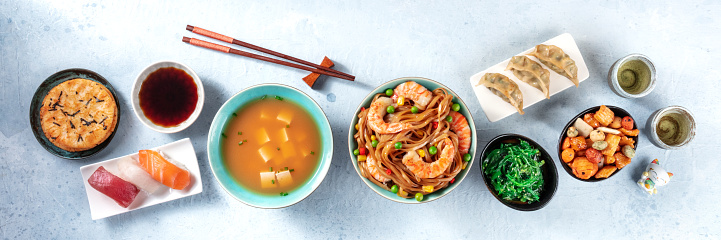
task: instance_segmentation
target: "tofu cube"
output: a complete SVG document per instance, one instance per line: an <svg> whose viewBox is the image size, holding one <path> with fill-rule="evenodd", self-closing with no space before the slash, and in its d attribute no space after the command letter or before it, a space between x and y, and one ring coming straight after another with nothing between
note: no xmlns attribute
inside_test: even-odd
<svg viewBox="0 0 721 240"><path fill-rule="evenodd" d="M290 112L285 111L278 114L277 119L278 120L283 122L288 125L291 123L292 119L292 113Z"/></svg>
<svg viewBox="0 0 721 240"><path fill-rule="evenodd" d="M278 181L276 180L276 176L274 172L261 172L260 175L261 183L261 187L264 188L276 188L278 185Z"/></svg>
<svg viewBox="0 0 721 240"><path fill-rule="evenodd" d="M266 163L274 158L276 154L277 149L272 148L272 146L268 145L264 145L266 146L261 147L258 151L261 157Z"/></svg>
<svg viewBox="0 0 721 240"><path fill-rule="evenodd" d="M289 170L285 170L285 171L278 172L275 176L280 187L283 187L291 185L293 183L293 179L292 178L291 173Z"/></svg>
<svg viewBox="0 0 721 240"><path fill-rule="evenodd" d="M265 120L266 120L271 118L269 114L267 113L265 112L267 111L262 110L260 113L260 119Z"/></svg>
<svg viewBox="0 0 721 240"><path fill-rule="evenodd" d="M284 159L288 159L292 157L297 157L296 154L297 154L295 145L291 142L289 141L284 143L283 143L280 148L281 148L281 152Z"/></svg>
<svg viewBox="0 0 721 240"><path fill-rule="evenodd" d="M270 141L270 140L269 136L267 132L264 128L260 128L258 131L257 136L258 143L261 145L266 143Z"/></svg>
<svg viewBox="0 0 721 240"><path fill-rule="evenodd" d="M287 142L289 140L287 128L281 128L279 135L281 141L283 142Z"/></svg>

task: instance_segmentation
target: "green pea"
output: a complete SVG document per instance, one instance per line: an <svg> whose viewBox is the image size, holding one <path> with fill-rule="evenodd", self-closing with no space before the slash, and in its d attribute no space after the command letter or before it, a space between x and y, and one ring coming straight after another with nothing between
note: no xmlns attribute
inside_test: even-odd
<svg viewBox="0 0 721 240"><path fill-rule="evenodd" d="M402 147L402 143L400 142L396 142L394 145L395 148L397 149L401 149Z"/></svg>
<svg viewBox="0 0 721 240"><path fill-rule="evenodd" d="M415 106L414 105L411 109L411 112L414 113L418 113L419 112L419 108Z"/></svg>
<svg viewBox="0 0 721 240"><path fill-rule="evenodd" d="M378 143L379 143L378 140L373 140L371 143L373 148L377 147Z"/></svg>
<svg viewBox="0 0 721 240"><path fill-rule="evenodd" d="M424 196L422 193L416 193L415 195L415 199L420 202L423 200Z"/></svg>
<svg viewBox="0 0 721 240"><path fill-rule="evenodd" d="M452 110L457 112L458 111L460 110L460 104L456 103L455 102L452 106Z"/></svg>
<svg viewBox="0 0 721 240"><path fill-rule="evenodd" d="M431 155L435 155L437 152L437 147L435 146L431 146L428 150L428 151Z"/></svg>
<svg viewBox="0 0 721 240"><path fill-rule="evenodd" d="M398 193L399 189L400 188L396 185L393 185L391 188L391 192L396 193Z"/></svg>
<svg viewBox="0 0 721 240"><path fill-rule="evenodd" d="M471 160L472 156L469 154L467 153L463 155L463 160L467 162L469 162Z"/></svg>
<svg viewBox="0 0 721 240"><path fill-rule="evenodd" d="M395 112L395 108L392 106L388 106L386 110L387 110L387 113L391 113L391 114Z"/></svg>
<svg viewBox="0 0 721 240"><path fill-rule="evenodd" d="M360 154L359 149L355 149L353 152L353 154L357 156L358 155Z"/></svg>
<svg viewBox="0 0 721 240"><path fill-rule="evenodd" d="M392 96L394 92L393 91L392 89L386 89L385 94L388 96Z"/></svg>
<svg viewBox="0 0 721 240"><path fill-rule="evenodd" d="M452 116L448 115L446 118L446 121L451 122L452 122L453 119Z"/></svg>

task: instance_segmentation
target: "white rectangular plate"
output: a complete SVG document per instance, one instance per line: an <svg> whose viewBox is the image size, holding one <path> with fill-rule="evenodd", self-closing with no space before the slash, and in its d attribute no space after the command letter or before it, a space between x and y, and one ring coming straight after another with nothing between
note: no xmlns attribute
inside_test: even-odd
<svg viewBox="0 0 721 240"><path fill-rule="evenodd" d="M494 94L484 86L475 86L485 73L500 73L508 77L518 85L523 95L523 107L524 109L540 101L545 99L544 94L539 90L522 81L515 77L511 71L505 70L511 58L509 58L493 66L470 77L470 81L479 102L486 116L490 122L494 122L518 112L515 108ZM578 68L577 76L579 80L579 84L589 77L589 71L577 46L572 36L568 33L564 33L541 44L550 45L554 45L562 49L575 63ZM527 56L540 64L550 72L550 78L549 97L574 85L572 81L559 74L549 69L534 57ZM524 55L533 51L534 47L517 55L517 56Z"/></svg>
<svg viewBox="0 0 721 240"><path fill-rule="evenodd" d="M167 156L185 165L191 176L191 180L189 186L182 190L176 190L163 186L151 195L141 191L133 202L128 208L124 208L117 204L114 200L91 187L88 182L89 178L101 165L107 170L114 174L118 174L117 161L124 158L138 157L138 153L131 154L121 157L87 165L80 168L88 199L91 212L92 219L95 220L119 214L173 200L197 194L202 192L202 182L196 154L188 137L181 140L151 149L161 151Z"/></svg>

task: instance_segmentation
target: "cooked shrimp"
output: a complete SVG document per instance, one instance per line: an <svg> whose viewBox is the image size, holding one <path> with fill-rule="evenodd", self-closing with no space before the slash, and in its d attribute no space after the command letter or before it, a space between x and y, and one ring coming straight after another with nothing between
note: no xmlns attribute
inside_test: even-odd
<svg viewBox="0 0 721 240"><path fill-rule="evenodd" d="M375 159L370 155L368 155L366 161L366 167L368 171L377 181L382 182L386 182L390 180L384 177L380 174L379 167Z"/></svg>
<svg viewBox="0 0 721 240"><path fill-rule="evenodd" d="M453 118L451 124L450 129L458 135L458 145L459 143L458 149L461 154L466 154L469 150L471 142L471 131L469 127L469 124L464 116L458 112L452 110L449 115Z"/></svg>
<svg viewBox="0 0 721 240"><path fill-rule="evenodd" d="M451 164L456 151L451 140L447 138L439 142L439 146L443 145L439 158L435 161L431 163L426 162L414 151L409 151L402 159L402 163L419 178L434 178L444 173L445 171Z"/></svg>
<svg viewBox="0 0 721 240"><path fill-rule="evenodd" d="M427 89L421 85L413 81L408 81L397 86L394 91L395 95L404 97L404 98L412 100L415 104L413 105L417 107L421 110L425 110L426 106L429 104L432 99L432 92Z"/></svg>
<svg viewBox="0 0 721 240"><path fill-rule="evenodd" d="M387 113L386 108L394 103L390 98L382 97L375 100L371 105L368 112L367 116L368 120L368 124L371 129L377 133L381 134L385 134L396 133L411 127L410 124L392 123L386 123L383 119L384 115Z"/></svg>

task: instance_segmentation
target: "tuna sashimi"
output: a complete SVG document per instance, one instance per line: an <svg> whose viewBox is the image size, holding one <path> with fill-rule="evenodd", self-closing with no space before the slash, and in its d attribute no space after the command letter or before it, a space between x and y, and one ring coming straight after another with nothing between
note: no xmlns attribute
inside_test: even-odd
<svg viewBox="0 0 721 240"><path fill-rule="evenodd" d="M92 174L88 180L90 186L114 200L122 207L126 208L133 202L140 190L133 184L120 178L109 172L102 166L101 166Z"/></svg>
<svg viewBox="0 0 721 240"><path fill-rule="evenodd" d="M152 150L139 150L139 165L150 174L154 179L167 186L174 189L181 190L187 187L190 183L190 174L186 168L182 164L175 162L170 162L173 160L164 158L160 153Z"/></svg>

